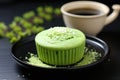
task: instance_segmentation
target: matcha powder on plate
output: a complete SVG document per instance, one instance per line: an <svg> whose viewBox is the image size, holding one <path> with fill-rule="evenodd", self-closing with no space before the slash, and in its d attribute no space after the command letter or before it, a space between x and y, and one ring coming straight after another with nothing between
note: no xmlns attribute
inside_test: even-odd
<svg viewBox="0 0 120 80"><path fill-rule="evenodd" d="M78 63L75 65L74 64L74 68L76 66L82 66L90 64L96 62L99 58L100 60L101 54L102 53L99 53L96 51L92 49L90 50L89 51L87 47L85 50L85 54L83 59ZM32 53L28 52L29 57L26 57L27 63L28 63L35 66L42 67L54 68L57 66L52 66L44 63L40 60L39 59L37 55Z"/></svg>

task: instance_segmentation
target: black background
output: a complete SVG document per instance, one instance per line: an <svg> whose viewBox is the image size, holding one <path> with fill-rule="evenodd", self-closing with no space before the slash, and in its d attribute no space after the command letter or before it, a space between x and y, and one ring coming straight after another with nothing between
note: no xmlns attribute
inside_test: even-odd
<svg viewBox="0 0 120 80"><path fill-rule="evenodd" d="M92 79L95 80L120 80L120 16L118 16L118 18L112 23L106 26L97 36L98 37L103 40L107 43L110 49L110 56L108 60L100 66L97 68L91 70L87 70L87 71L83 73L81 72L69 72L56 74L52 73L48 75L47 72L32 72L23 68L16 64L16 63L10 54L11 52L11 46L12 46L6 38L0 38L0 80L41 80L46 79L51 80L62 79L60 80L68 79L72 79L77 80L75 79L84 80ZM30 10L35 10L38 6L51 5L55 7L59 7L65 3L68 2L73 1L71 0L32 0L0 0L0 21L2 21L8 24L13 21L14 16L20 16L24 13ZM61 17L49 22L44 24L45 28L49 28L49 27L58 25L60 26L64 26L64 24L62 18L63 17ZM118 0L95 0L101 2L109 6L112 13L112 11L111 6L114 4L120 4L120 1Z"/></svg>

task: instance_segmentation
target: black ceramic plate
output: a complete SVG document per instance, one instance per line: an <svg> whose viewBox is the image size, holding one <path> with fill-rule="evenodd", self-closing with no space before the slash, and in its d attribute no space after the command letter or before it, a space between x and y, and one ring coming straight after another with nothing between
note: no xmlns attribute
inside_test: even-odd
<svg viewBox="0 0 120 80"><path fill-rule="evenodd" d="M35 36L31 36L27 37L19 41L12 46L12 52L11 54L13 58L17 61L17 63L26 68L33 69L39 70L37 69L43 70L43 69L47 70L50 69L48 70L52 69L57 70L62 70L60 69L65 70L74 70L78 69L76 70L84 69L95 66L102 62L107 58L109 49L108 50L108 45L102 40L96 37L90 36L86 36L86 45L89 49L90 48L94 49L102 55L102 57L100 59L93 63L83 66L67 67L57 67L53 68L49 67L42 67L44 66L40 67L39 65L39 67L34 65L28 64L25 60L25 58L28 53L28 52L32 52L32 53L36 54L36 49L35 42L34 40Z"/></svg>

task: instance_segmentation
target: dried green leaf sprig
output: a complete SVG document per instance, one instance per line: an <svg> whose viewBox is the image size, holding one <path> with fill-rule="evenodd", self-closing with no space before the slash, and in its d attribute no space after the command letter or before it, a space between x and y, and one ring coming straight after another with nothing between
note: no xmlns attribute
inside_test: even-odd
<svg viewBox="0 0 120 80"><path fill-rule="evenodd" d="M51 21L52 20L54 16L58 16L62 14L61 13L60 8L54 8L51 6L45 6L43 9L40 5L36 10L37 11L37 15L40 17L44 18L44 20L49 21Z"/></svg>
<svg viewBox="0 0 120 80"><path fill-rule="evenodd" d="M10 43L14 43L21 39L21 38L34 34L36 34L41 31L44 30L43 24L47 21L51 21L55 16L57 16L61 15L60 9L59 8L55 8L51 6L43 6L45 7L40 6L35 10L33 10L26 12L21 16L15 16L13 20L10 24L6 25L4 22L0 22L0 37L5 37L9 39L10 41Z"/></svg>
<svg viewBox="0 0 120 80"><path fill-rule="evenodd" d="M15 22L14 20L10 25L9 23L9 29L10 27L9 32L6 33L6 37L9 38L11 43L17 42L19 40L24 37L29 36L33 34L35 34L42 31L43 29L44 31L44 27L40 26L37 26L27 21L28 20L21 19L19 22L19 20ZM11 33L13 35L11 38Z"/></svg>
<svg viewBox="0 0 120 80"><path fill-rule="evenodd" d="M7 30L7 26L4 22L0 22L0 37L4 37L5 33L8 29Z"/></svg>

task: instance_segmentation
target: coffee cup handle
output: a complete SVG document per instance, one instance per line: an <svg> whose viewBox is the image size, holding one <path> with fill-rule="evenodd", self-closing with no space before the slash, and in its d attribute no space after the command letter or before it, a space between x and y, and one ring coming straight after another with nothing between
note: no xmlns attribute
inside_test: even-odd
<svg viewBox="0 0 120 80"><path fill-rule="evenodd" d="M113 11L106 19L105 25L106 25L112 22L116 19L119 14L120 10L120 5L118 4L114 4L112 7Z"/></svg>

